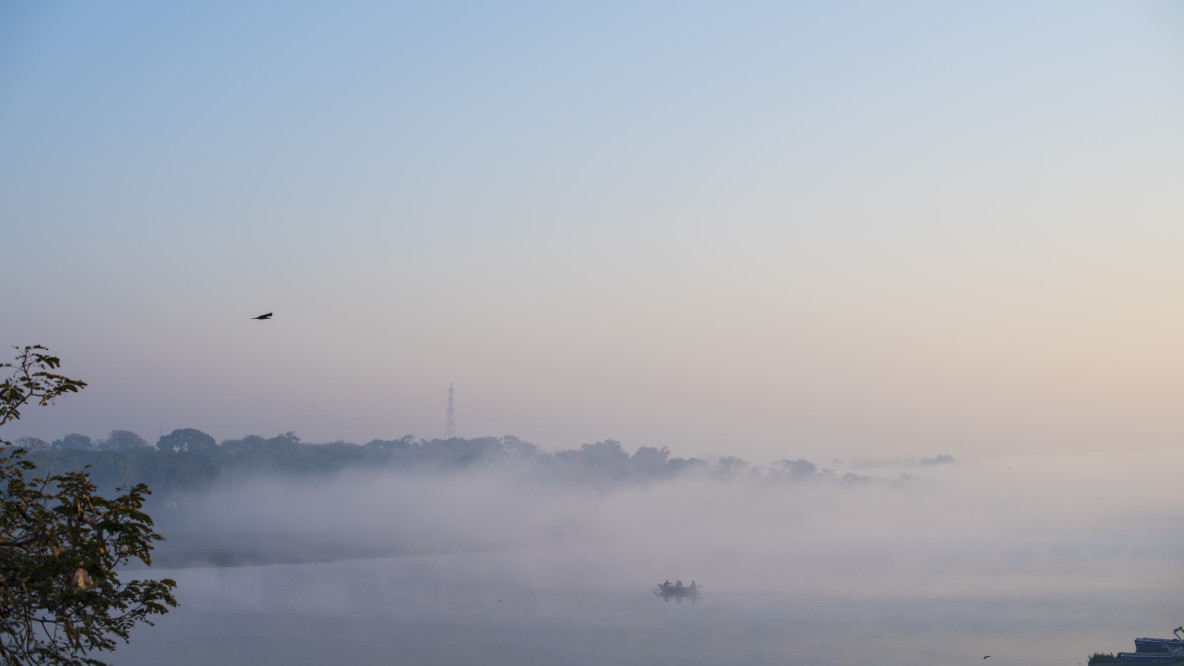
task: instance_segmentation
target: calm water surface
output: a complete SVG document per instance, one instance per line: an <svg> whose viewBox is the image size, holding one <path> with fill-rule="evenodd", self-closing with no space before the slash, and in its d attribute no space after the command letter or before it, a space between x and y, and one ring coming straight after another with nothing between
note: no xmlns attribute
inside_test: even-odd
<svg viewBox="0 0 1184 666"><path fill-rule="evenodd" d="M787 591L771 580L768 587L701 576L704 591L698 603L665 601L651 594L656 581L693 572L624 571L637 554L606 548L574 554L560 549L340 561L330 563L154 570L154 575L176 578L181 606L152 626L143 628L109 661L125 665L186 664L650 664L861 664L894 665L979 663L989 653L992 664L1065 665L1084 663L1091 651L1130 650L1134 636L1167 632L1184 617L1180 586L1102 586L1083 591L1048 588L973 595L912 595L875 585L871 575L864 591L815 589Z"/></svg>

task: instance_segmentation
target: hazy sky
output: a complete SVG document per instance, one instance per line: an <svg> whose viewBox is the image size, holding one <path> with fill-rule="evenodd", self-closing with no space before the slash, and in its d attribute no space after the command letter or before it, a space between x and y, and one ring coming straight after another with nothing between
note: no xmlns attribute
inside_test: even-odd
<svg viewBox="0 0 1184 666"><path fill-rule="evenodd" d="M159 430L196 426L220 439L293 430L307 441L441 436L448 384L456 385L458 435L514 435L554 449L613 437L627 447L668 445L676 455L731 454L754 460L950 453L963 459L1022 451L1074 452L1179 444L1184 422L1184 8L1173 2L1074 2L913 3L310 3L5 3L0 6L0 344L47 344L89 388L10 427L5 438L131 429L154 441Z"/></svg>

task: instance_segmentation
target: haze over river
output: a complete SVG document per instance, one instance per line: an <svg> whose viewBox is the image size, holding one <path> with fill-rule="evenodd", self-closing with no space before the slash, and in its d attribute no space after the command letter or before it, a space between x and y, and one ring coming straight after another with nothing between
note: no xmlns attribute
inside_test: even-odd
<svg viewBox="0 0 1184 666"><path fill-rule="evenodd" d="M973 663L990 653L993 663L1036 665L1080 664L1095 650L1131 649L1131 638L1163 628L1165 619L1179 617L1180 589L1156 586L1113 593L1034 590L973 598L766 592L757 587L730 587L710 578L698 603L665 601L651 593L655 585L643 573L621 578L612 572L621 552L602 548L593 554L600 569L533 571L518 565L519 553L488 553L343 561L331 563L188 569L166 572L178 580L180 607L159 621L157 628L138 631L131 645L120 649L116 663L131 665L180 664L609 664L875 664L892 665ZM536 557L563 559L568 554L535 552Z"/></svg>
<svg viewBox="0 0 1184 666"><path fill-rule="evenodd" d="M183 521L162 515L163 543L152 575L176 578L180 607L134 635L112 660L120 665L191 664L724 664L895 665L981 663L1061 666L1084 663L1090 653L1132 650L1135 636L1166 635L1184 619L1183 542L1170 470L1147 459L1114 456L1103 459L1015 459L1014 468L986 463L923 470L908 481L814 482L776 486L688 479L595 493L514 482L504 469L440 477L346 475L321 483L276 480L255 482L192 500ZM704 589L698 603L665 601L652 592L665 578L697 581ZM210 561L246 563L242 566L207 566ZM347 550L366 557L340 557Z"/></svg>

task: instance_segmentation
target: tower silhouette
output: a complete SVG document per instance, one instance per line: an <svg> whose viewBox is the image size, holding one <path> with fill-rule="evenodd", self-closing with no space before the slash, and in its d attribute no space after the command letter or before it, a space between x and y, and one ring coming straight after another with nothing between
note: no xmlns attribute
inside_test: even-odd
<svg viewBox="0 0 1184 666"><path fill-rule="evenodd" d="M448 395L445 426L445 439L451 439L456 436L454 414L454 392L453 385L451 382L448 391Z"/></svg>

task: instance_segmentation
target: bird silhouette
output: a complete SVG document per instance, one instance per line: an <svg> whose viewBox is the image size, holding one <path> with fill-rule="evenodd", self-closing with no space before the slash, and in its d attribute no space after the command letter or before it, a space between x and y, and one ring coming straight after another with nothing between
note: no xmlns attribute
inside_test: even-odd
<svg viewBox="0 0 1184 666"><path fill-rule="evenodd" d="M274 314L270 312L256 317L251 318L257 320L266 320L270 319L273 315Z"/></svg>

